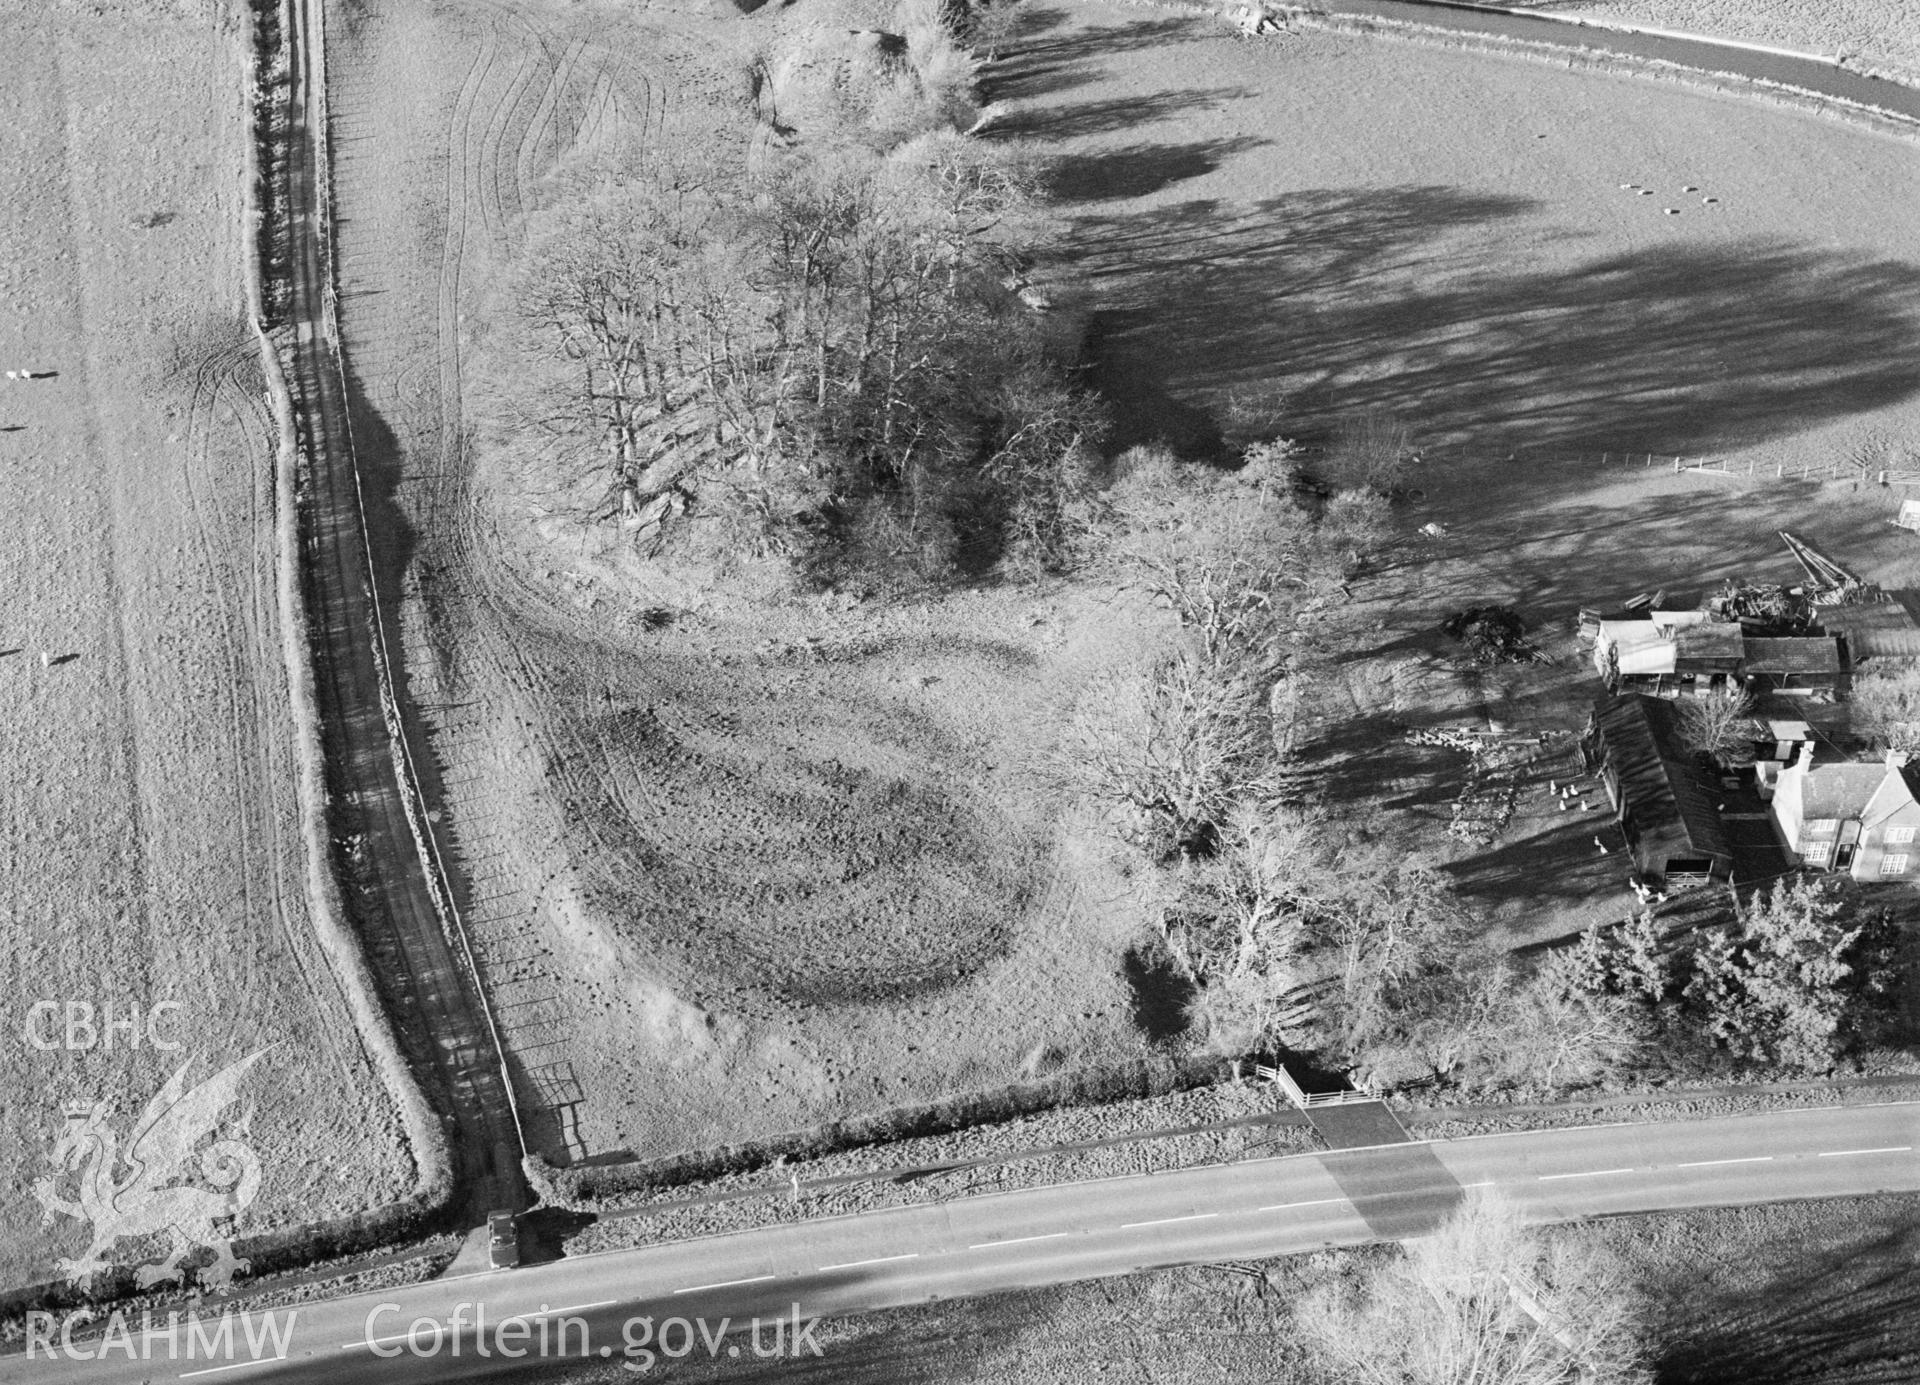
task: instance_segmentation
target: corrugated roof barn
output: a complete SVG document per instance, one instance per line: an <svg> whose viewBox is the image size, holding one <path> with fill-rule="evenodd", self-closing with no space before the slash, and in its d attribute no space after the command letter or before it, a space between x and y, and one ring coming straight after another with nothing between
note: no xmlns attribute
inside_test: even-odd
<svg viewBox="0 0 1920 1385"><path fill-rule="evenodd" d="M1873 657L1920 658L1920 620L1915 613L1920 607L1920 593L1905 591L1889 593L1889 601L1851 604L1821 608L1818 618L1823 629L1844 639L1848 658L1854 663Z"/></svg>
<svg viewBox="0 0 1920 1385"><path fill-rule="evenodd" d="M1743 659L1743 639L1741 625L1731 622L1703 622L1682 627L1674 631L1675 649L1675 671L1682 673L1734 673Z"/></svg>
<svg viewBox="0 0 1920 1385"><path fill-rule="evenodd" d="M1735 853L1718 817L1714 788L1678 744L1678 708L1666 699L1635 693L1604 697L1596 703L1585 746L1590 765L1601 773L1641 875L1662 882L1673 876L1728 876Z"/></svg>
<svg viewBox="0 0 1920 1385"><path fill-rule="evenodd" d="M1834 690L1841 686L1844 664L1839 638L1832 635L1805 637L1747 637L1745 641L1746 658L1743 675L1758 684L1757 690Z"/></svg>

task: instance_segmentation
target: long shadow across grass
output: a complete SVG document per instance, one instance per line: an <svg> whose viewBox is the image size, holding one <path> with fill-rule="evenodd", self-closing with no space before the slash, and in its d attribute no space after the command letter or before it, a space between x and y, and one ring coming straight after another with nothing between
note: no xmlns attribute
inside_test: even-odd
<svg viewBox="0 0 1920 1385"><path fill-rule="evenodd" d="M1499 438L1504 447L1562 450L1604 447L1686 453L1747 444L1898 402L1920 391L1920 268L1901 262L1763 239L1730 246L1669 246L1591 259L1566 271L1515 271L1501 264L1490 235L1462 236L1528 210L1525 198L1416 186L1387 189L1317 189L1234 208L1204 199L1158 209L1089 212L1075 219L1067 243L1074 270L1099 288L1096 327L1105 371L1118 379L1149 368L1169 396L1190 401L1234 384L1278 384L1308 427L1376 408L1419 419L1426 438ZM1164 431L1121 399L1121 441L1141 441Z"/></svg>
<svg viewBox="0 0 1920 1385"><path fill-rule="evenodd" d="M1656 1363L1656 1380L1714 1385L1888 1385L1913 1380L1920 1357L1920 1270L1915 1269L1916 1234L1910 1228L1893 1230L1879 1240L1808 1257L1799 1264L1789 1263L1766 1289L1756 1294L1709 1293L1686 1314L1696 1322L1682 1325L1683 1337L1667 1346Z"/></svg>
<svg viewBox="0 0 1920 1385"><path fill-rule="evenodd" d="M1035 8L1021 15L1014 37L1001 47L996 59L982 74L982 97L990 101L1037 97L1075 89L1103 75L1097 59L1105 55L1162 46L1206 32L1194 18L1174 17L1091 28L1068 27L1072 16L1062 9Z"/></svg>

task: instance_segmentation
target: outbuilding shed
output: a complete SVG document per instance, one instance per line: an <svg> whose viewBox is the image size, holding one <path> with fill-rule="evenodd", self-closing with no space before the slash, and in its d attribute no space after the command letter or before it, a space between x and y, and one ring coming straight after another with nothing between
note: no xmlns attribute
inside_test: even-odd
<svg viewBox="0 0 1920 1385"><path fill-rule="evenodd" d="M1746 637L1744 672L1751 692L1832 693L1842 688L1843 664L1839 639L1829 635L1809 637Z"/></svg>
<svg viewBox="0 0 1920 1385"><path fill-rule="evenodd" d="M1820 609L1818 617L1821 627L1844 641L1845 654L1850 665L1872 658L1920 658L1920 619L1916 619L1915 609L1920 593L1907 591L1890 593L1887 601L1853 603Z"/></svg>
<svg viewBox="0 0 1920 1385"><path fill-rule="evenodd" d="M1672 888L1729 877L1735 855L1719 819L1714 788L1678 742L1678 708L1666 699L1632 692L1602 698L1595 707L1583 745L1589 767L1600 775L1639 872L1649 883Z"/></svg>

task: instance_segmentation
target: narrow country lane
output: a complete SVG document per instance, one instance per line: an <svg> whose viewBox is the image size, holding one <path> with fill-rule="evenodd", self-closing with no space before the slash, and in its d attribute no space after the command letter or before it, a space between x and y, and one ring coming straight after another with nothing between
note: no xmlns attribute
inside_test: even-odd
<svg viewBox="0 0 1920 1385"><path fill-rule="evenodd" d="M392 659L372 556L383 535L370 531L349 429L347 390L332 313L320 0L286 0L292 63L285 197L293 346L290 379L307 471L302 529L315 667L337 835L356 842L346 890L391 1013L417 1065L429 1060L435 1071L419 1073L435 1103L452 1116L449 1134L465 1223L476 1226L492 1208L524 1208L529 1201L512 1098L473 968L462 954L455 921L444 922L438 902L448 896L427 810L409 773L399 696L385 676Z"/></svg>

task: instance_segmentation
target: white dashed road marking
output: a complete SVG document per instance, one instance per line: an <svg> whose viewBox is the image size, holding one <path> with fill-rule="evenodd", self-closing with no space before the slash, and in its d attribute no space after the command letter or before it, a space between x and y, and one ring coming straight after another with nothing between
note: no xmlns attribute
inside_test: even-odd
<svg viewBox="0 0 1920 1385"><path fill-rule="evenodd" d="M1774 1156L1750 1156L1748 1157L1730 1158L1704 1161L1684 1162L1676 1166L1680 1168L1714 1167L1718 1166L1759 1162L1771 1162Z"/></svg>
<svg viewBox="0 0 1920 1385"><path fill-rule="evenodd" d="M770 1281L774 1279L776 1275L769 1274L760 1276L687 1287L673 1290L674 1294L679 1295Z"/></svg>
<svg viewBox="0 0 1920 1385"><path fill-rule="evenodd" d="M1345 1197L1340 1197L1258 1207L1254 1210L1258 1212L1267 1212L1339 1203L1347 1201Z"/></svg>
<svg viewBox="0 0 1920 1385"><path fill-rule="evenodd" d="M262 1358L258 1360L233 1363L179 1374L179 1378L184 1379L276 1363L287 1358L283 1356L271 1358Z"/></svg>
<svg viewBox="0 0 1920 1385"><path fill-rule="evenodd" d="M1131 1229L1214 1218L1220 1214L1213 1212L1165 1218L1133 1223L1122 1224L1121 1229Z"/></svg>
<svg viewBox="0 0 1920 1385"><path fill-rule="evenodd" d="M918 1258L918 1252L911 1252L902 1254L828 1265L819 1267L820 1272L839 1270L900 1261Z"/></svg>
<svg viewBox="0 0 1920 1385"><path fill-rule="evenodd" d="M407 1332L377 1339L366 1339L341 1345L341 1350L346 1351L362 1349L370 1349L378 1346L408 1341L412 1334Z"/></svg>
<svg viewBox="0 0 1920 1385"><path fill-rule="evenodd" d="M972 1244L967 1249L975 1250L1022 1244L1066 1237L1068 1232L1056 1232Z"/></svg>

